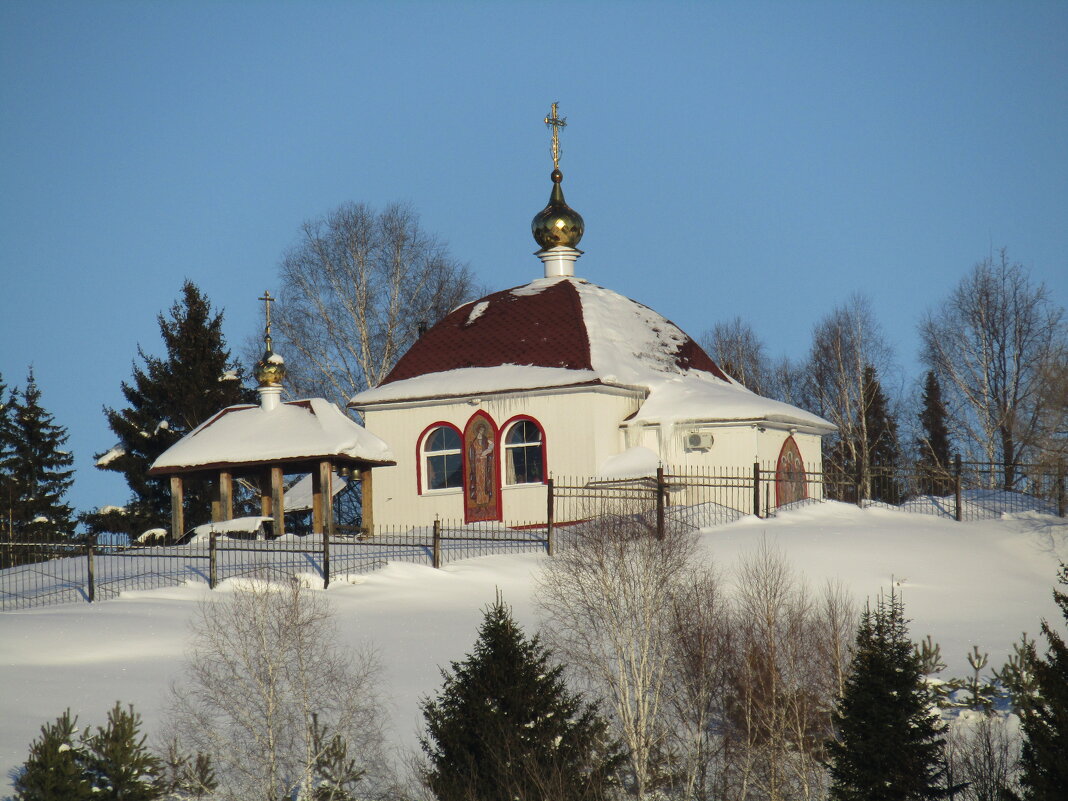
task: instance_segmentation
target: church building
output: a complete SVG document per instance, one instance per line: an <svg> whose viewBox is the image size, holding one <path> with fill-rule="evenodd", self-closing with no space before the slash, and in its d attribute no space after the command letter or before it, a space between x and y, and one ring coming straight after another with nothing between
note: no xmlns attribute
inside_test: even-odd
<svg viewBox="0 0 1068 801"><path fill-rule="evenodd" d="M804 465L820 465L822 436L835 429L828 421L790 405L754 394L722 371L694 340L658 312L575 274L584 219L564 201L559 163L559 120L555 106L545 121L553 130L553 165L550 202L531 222L541 267L533 281L460 306L420 336L380 385L354 395L348 406L362 415L366 429L389 445L397 465L378 469L364 487L365 501L377 525L425 525L437 516L446 521L544 522L549 475L608 480L655 475L657 467L711 470L774 465L780 502L805 496Z"/></svg>
<svg viewBox="0 0 1068 801"><path fill-rule="evenodd" d="M285 364L270 344L270 294L266 294L266 351L257 368L262 403L225 408L157 458L149 473L171 479L174 539L184 531L182 493L185 476L211 477L217 489L211 518L219 523L233 518L232 482L250 476L259 488L261 516L273 519L278 533L285 531L284 476L310 473L314 532L333 530L332 503L338 470L362 483L363 527L372 533L376 526L426 526L436 518L449 523L499 521L513 525L545 523L550 475L594 483L650 478L661 468L682 474L691 471L736 475L758 463L775 485L775 506L808 497L805 465L821 466L821 438L835 427L814 414L751 392L721 370L696 342L666 318L642 304L575 275L585 222L565 201L559 164L559 130L565 124L554 108L544 121L553 129L550 203L531 221L541 267L535 280L460 306L422 334L379 385L355 395L347 405L363 416L363 427L322 398L280 402Z"/></svg>

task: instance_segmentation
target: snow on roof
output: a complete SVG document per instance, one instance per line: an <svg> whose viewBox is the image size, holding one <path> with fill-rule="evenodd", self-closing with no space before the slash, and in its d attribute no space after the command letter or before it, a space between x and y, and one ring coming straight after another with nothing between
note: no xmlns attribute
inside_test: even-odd
<svg viewBox="0 0 1068 801"><path fill-rule="evenodd" d="M183 537L186 544L207 541L212 533L225 535L238 534L253 534L259 537L267 535L266 523L273 523L273 517L253 516L235 518L225 521L215 521L196 526L191 531L187 539ZM163 530L165 535L167 530Z"/></svg>
<svg viewBox="0 0 1068 801"><path fill-rule="evenodd" d="M425 374L401 381L387 384L359 393L349 403L358 409L370 404L428 398L443 398L483 393L511 391L518 389L538 389L599 383L599 377L594 371L512 364L503 364L493 367L469 367Z"/></svg>
<svg viewBox="0 0 1068 801"><path fill-rule="evenodd" d="M252 465L304 459L333 458L377 464L394 464L395 460L387 444L351 419L333 404L320 398L282 403L271 409L249 405L231 406L215 415L165 451L152 465L149 473L156 474L227 465Z"/></svg>
<svg viewBox="0 0 1068 801"><path fill-rule="evenodd" d="M727 384L695 375L683 375L675 378L661 381L652 386L647 398L633 419L640 422L657 422L661 423L734 421L745 420L775 422L815 428L823 432L835 431L835 426L818 416L786 403L760 396L737 384Z"/></svg>
<svg viewBox="0 0 1068 801"><path fill-rule="evenodd" d="M384 403L588 384L599 384L642 389L649 395L635 419L645 422L683 420L768 420L834 430L824 419L787 404L755 395L723 372L694 340L660 314L618 293L574 277L542 278L458 307L416 341L379 386L353 396L349 405L360 408Z"/></svg>
<svg viewBox="0 0 1068 801"><path fill-rule="evenodd" d="M313 474L306 474L285 492L285 512L296 512L310 510L313 506ZM346 488L347 482L335 472L332 477L331 484L332 496L336 496L340 491Z"/></svg>

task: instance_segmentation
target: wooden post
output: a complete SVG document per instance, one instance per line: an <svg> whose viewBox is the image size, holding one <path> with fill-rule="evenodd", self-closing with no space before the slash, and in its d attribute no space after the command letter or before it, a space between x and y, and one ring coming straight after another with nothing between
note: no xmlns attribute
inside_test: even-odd
<svg viewBox="0 0 1068 801"><path fill-rule="evenodd" d="M284 510L284 490L283 483L284 475L282 466L272 466L270 469L271 483L272 505L275 535L280 536L285 533Z"/></svg>
<svg viewBox="0 0 1068 801"><path fill-rule="evenodd" d="M663 540L665 535L665 511L664 509L666 488L664 478L664 471L662 466L658 466L656 476L657 476L656 497L656 535L659 540Z"/></svg>
<svg viewBox="0 0 1068 801"><path fill-rule="evenodd" d="M322 534L324 530L323 519L323 499L322 462L312 472L312 532L315 534Z"/></svg>
<svg viewBox="0 0 1068 801"><path fill-rule="evenodd" d="M758 460L753 462L753 513L756 517L760 518L760 469Z"/></svg>
<svg viewBox="0 0 1068 801"><path fill-rule="evenodd" d="M95 599L95 581L94 558L94 550L93 543L91 540L87 545L87 597L89 603L93 603Z"/></svg>
<svg viewBox="0 0 1068 801"><path fill-rule="evenodd" d="M217 476L212 482L211 505L211 522L219 522L221 518L220 489L220 483Z"/></svg>
<svg viewBox="0 0 1068 801"><path fill-rule="evenodd" d="M433 525L432 554L432 566L438 570L441 566L441 558L440 519L435 518Z"/></svg>
<svg viewBox="0 0 1068 801"><path fill-rule="evenodd" d="M228 521L233 519L232 484L232 472L225 470L221 470L219 474L219 489L220 521Z"/></svg>
<svg viewBox="0 0 1068 801"><path fill-rule="evenodd" d="M318 477L320 505L319 512L322 537L322 557L324 584L324 589L329 588L330 576L330 542L334 528L332 493L332 464L328 461L321 461L316 472L313 476L313 485L315 481L314 475Z"/></svg>
<svg viewBox="0 0 1068 801"><path fill-rule="evenodd" d="M335 536L335 521L333 503L333 496L332 479L334 467L330 461L322 461L319 466L320 479L323 495L323 521L324 533L331 537Z"/></svg>
<svg viewBox="0 0 1068 801"><path fill-rule="evenodd" d="M217 583L217 532L211 531L209 535L209 588L214 589Z"/></svg>
<svg viewBox="0 0 1068 801"><path fill-rule="evenodd" d="M273 517L272 505L271 482L271 473L270 468L263 470L259 480L260 484L260 504L262 517Z"/></svg>
<svg viewBox="0 0 1068 801"><path fill-rule="evenodd" d="M367 536L373 536L374 516L373 511L373 492L372 469L368 467L360 470L362 527Z"/></svg>
<svg viewBox="0 0 1068 801"><path fill-rule="evenodd" d="M554 555L554 480L550 477L547 482L547 513L546 536L547 553L550 557Z"/></svg>
<svg viewBox="0 0 1068 801"><path fill-rule="evenodd" d="M962 505L962 464L959 452L954 458L954 483L955 505L955 520L959 522L962 521L963 514Z"/></svg>
<svg viewBox="0 0 1068 801"><path fill-rule="evenodd" d="M184 494L183 481L181 475L172 475L170 479L171 501L172 533L172 542L178 542L184 535Z"/></svg>

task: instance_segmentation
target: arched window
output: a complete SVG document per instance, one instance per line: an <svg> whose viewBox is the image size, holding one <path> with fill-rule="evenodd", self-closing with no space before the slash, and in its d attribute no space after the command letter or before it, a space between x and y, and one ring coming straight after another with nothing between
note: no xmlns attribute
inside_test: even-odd
<svg viewBox="0 0 1068 801"><path fill-rule="evenodd" d="M544 479L544 445L542 431L536 423L530 420L519 420L509 429L505 439L505 449L506 483L510 485L534 483L542 483Z"/></svg>
<svg viewBox="0 0 1068 801"><path fill-rule="evenodd" d="M439 426L428 433L424 440L423 450L425 485L426 490L436 490L463 487L463 464L460 434L453 428L446 426Z"/></svg>

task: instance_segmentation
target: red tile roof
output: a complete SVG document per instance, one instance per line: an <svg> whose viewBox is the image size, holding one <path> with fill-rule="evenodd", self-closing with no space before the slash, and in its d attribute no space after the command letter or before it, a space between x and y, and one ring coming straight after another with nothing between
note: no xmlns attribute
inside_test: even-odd
<svg viewBox="0 0 1068 801"><path fill-rule="evenodd" d="M573 279L559 281L535 288L524 287L492 293L479 301L466 304L453 311L418 339L383 381L383 385L431 373L470 367L493 367L510 364L583 370L593 370L590 353L590 334L586 327L581 298ZM729 380L696 342L683 334L683 341L672 355L679 370L699 370Z"/></svg>

